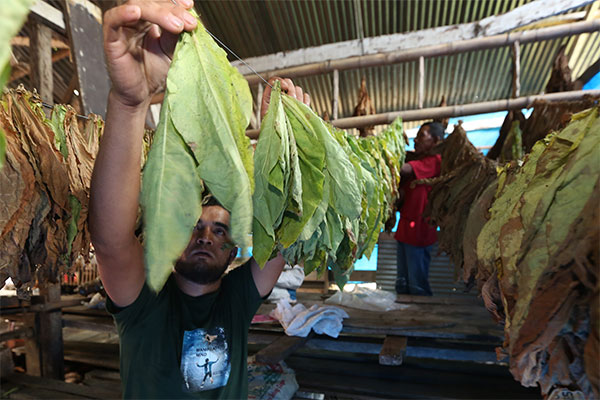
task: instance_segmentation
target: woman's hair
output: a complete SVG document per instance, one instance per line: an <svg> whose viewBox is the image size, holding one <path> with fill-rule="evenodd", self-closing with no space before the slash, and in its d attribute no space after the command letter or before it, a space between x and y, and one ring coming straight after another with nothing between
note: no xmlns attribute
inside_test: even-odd
<svg viewBox="0 0 600 400"><path fill-rule="evenodd" d="M429 134L433 137L437 138L438 143L439 142L444 140L444 138L445 132L442 124L438 122L429 122L422 124L421 128L427 126L429 131Z"/></svg>

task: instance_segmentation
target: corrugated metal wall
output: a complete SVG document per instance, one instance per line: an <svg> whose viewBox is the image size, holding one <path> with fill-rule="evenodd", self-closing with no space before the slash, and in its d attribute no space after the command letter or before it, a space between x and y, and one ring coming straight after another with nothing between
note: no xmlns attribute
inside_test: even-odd
<svg viewBox="0 0 600 400"><path fill-rule="evenodd" d="M474 287L470 292L464 292L464 284L461 282L456 282L454 278L454 267L447 254L438 254L437 243L432 252L432 257L429 274L429 280L434 296L446 296L477 297L477 291ZM395 290L396 268L396 240L388 234L381 234L378 244L378 257L376 277L377 286L381 289L394 292Z"/></svg>

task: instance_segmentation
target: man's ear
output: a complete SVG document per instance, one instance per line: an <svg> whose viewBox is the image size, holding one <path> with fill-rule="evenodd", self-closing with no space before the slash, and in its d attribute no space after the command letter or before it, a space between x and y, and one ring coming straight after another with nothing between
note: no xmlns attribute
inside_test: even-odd
<svg viewBox="0 0 600 400"><path fill-rule="evenodd" d="M238 248L236 247L235 247L231 250L228 262L228 264L230 264L234 261L236 257L238 252Z"/></svg>

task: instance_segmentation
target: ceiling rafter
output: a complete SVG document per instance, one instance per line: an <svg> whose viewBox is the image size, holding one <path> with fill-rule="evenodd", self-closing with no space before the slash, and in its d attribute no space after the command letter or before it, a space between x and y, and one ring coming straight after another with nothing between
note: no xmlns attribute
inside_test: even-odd
<svg viewBox="0 0 600 400"><path fill-rule="evenodd" d="M245 62L249 63L258 73L278 69L288 68L301 65L328 61L357 56L370 55L417 48L437 44L441 44L493 35L506 32L532 23L591 3L594 0L537 0L500 15L491 16L475 22L433 28L410 32L372 37L328 44L285 52L280 52L263 56L246 58ZM238 60L232 63L244 75L251 73L250 69Z"/></svg>

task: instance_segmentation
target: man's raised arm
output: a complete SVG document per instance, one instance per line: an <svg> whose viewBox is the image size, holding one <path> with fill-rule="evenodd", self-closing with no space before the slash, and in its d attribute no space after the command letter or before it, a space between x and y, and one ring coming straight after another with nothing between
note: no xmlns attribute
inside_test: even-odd
<svg viewBox="0 0 600 400"><path fill-rule="evenodd" d="M98 262L100 276L108 294L117 306L127 306L137 298L145 279L142 247L134 235L140 186L140 165L145 118L152 96L163 88L178 34L185 30L192 30L197 24L195 18L186 11L193 6L193 0L178 0L178 4L162 1L139 0L111 9L104 16L104 45L107 64L112 84L108 101L106 123L92 177L89 215L90 231Z"/></svg>

